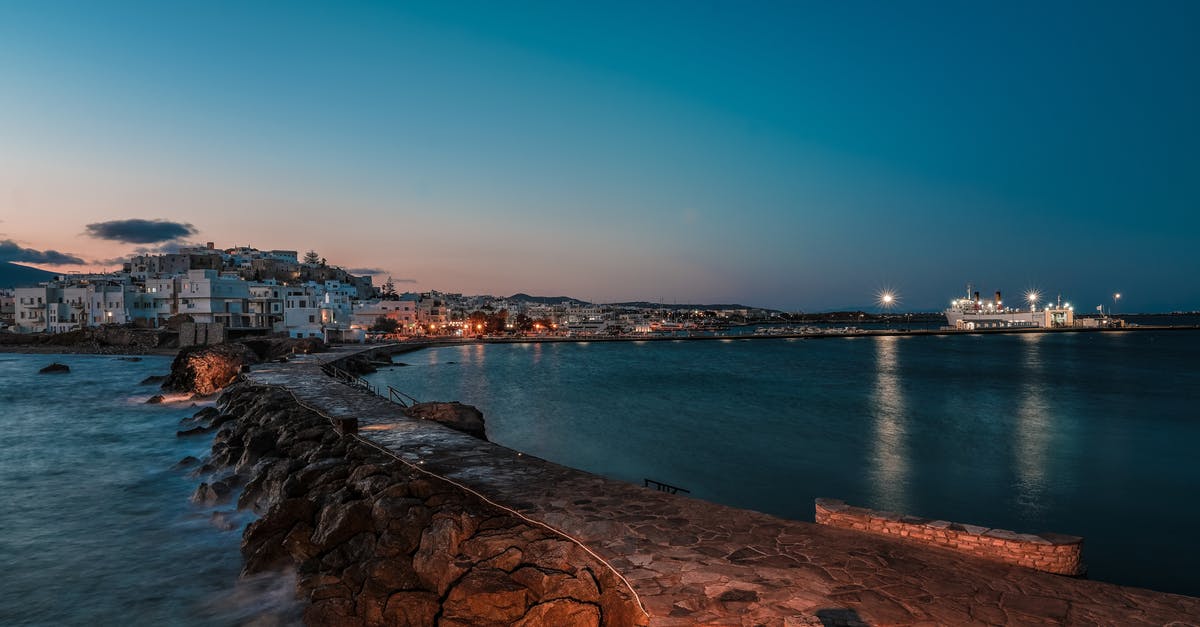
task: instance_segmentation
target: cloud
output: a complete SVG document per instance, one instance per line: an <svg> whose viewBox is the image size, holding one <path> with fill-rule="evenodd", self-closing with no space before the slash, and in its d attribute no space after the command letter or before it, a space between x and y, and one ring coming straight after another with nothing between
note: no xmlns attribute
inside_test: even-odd
<svg viewBox="0 0 1200 627"><path fill-rule="evenodd" d="M171 241L155 246L141 246L136 248L126 257L136 255L150 255L173 254L178 253L181 248L205 248L206 244L194 242L178 241Z"/></svg>
<svg viewBox="0 0 1200 627"><path fill-rule="evenodd" d="M383 269L366 267L368 268L354 268L346 269L346 272L355 275L386 275L390 271Z"/></svg>
<svg viewBox="0 0 1200 627"><path fill-rule="evenodd" d="M80 257L67 253L51 250L41 251L22 247L12 240L0 240L0 262L21 262L54 265L82 265L86 262Z"/></svg>
<svg viewBox="0 0 1200 627"><path fill-rule="evenodd" d="M166 242L193 235L198 231L189 223L176 222L165 220L126 219L95 223L86 225L87 234L92 237L126 243L141 244L149 244Z"/></svg>
<svg viewBox="0 0 1200 627"><path fill-rule="evenodd" d="M106 266L119 266L129 261L129 256L125 256L121 257L117 257L106 259L97 259L91 261L91 265Z"/></svg>

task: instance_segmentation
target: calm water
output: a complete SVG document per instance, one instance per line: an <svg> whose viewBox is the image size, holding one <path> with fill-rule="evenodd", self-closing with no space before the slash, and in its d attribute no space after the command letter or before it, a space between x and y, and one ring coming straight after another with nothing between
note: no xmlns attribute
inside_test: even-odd
<svg viewBox="0 0 1200 627"><path fill-rule="evenodd" d="M201 456L208 448L208 439L176 439L179 418L197 411L188 404L143 405L157 389L137 384L149 374L166 374L170 358L150 356L135 364L107 356L52 356L0 354L0 601L0 625L230 625L260 615L272 591L286 598L286 585L266 580L246 587L235 585L240 567L240 530L220 531L208 521L213 511L189 505L188 498L199 481L170 468L185 455ZM70 374L38 375L36 370L55 360L71 366Z"/></svg>
<svg viewBox="0 0 1200 627"><path fill-rule="evenodd" d="M628 343L483 345L427 350L395 357L411 365L387 369L369 377L425 400L461 400L481 407L492 440L554 461L636 483L647 477L687 488L697 497L811 521L814 497L839 497L853 504L1022 531L1055 531L1086 536L1085 554L1093 579L1200 595L1200 574L1195 570L1200 484L1200 413L1194 402L1200 391L1200 332L1181 332Z"/></svg>

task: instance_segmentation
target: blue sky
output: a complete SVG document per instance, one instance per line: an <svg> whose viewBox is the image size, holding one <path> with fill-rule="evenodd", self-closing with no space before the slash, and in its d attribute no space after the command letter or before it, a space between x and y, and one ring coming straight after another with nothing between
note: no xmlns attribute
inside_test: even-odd
<svg viewBox="0 0 1200 627"><path fill-rule="evenodd" d="M66 3L0 3L0 239L103 262L132 249L94 238L84 226L115 219L161 219L194 225L194 241L317 250L341 266L383 268L415 289L499 293L565 294L602 301L735 302L807 311L869 305L882 287L896 288L906 309L940 308L970 281L984 291L1039 289L1088 306L1121 291L1123 309L1200 309L1199 263L1193 249L1200 230L1200 122L1200 5L1193 3L578 3Z"/></svg>

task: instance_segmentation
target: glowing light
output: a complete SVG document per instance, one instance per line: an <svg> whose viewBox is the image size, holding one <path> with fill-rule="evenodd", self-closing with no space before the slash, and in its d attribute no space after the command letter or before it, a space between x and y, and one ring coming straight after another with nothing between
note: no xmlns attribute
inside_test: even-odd
<svg viewBox="0 0 1200 627"><path fill-rule="evenodd" d="M1036 290L1031 290L1026 293L1026 300L1030 303L1031 309L1035 309L1037 301L1040 299L1040 293Z"/></svg>
<svg viewBox="0 0 1200 627"><path fill-rule="evenodd" d="M890 309L894 306L899 303L899 296L892 290L888 289L884 289L876 294L878 306L885 309Z"/></svg>

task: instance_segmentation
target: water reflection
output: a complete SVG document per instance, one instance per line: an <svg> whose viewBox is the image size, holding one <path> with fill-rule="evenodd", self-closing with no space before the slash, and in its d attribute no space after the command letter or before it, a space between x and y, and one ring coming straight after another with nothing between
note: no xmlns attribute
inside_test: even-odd
<svg viewBox="0 0 1200 627"><path fill-rule="evenodd" d="M1014 442L1017 500L1022 517L1035 520L1045 509L1047 451L1050 437L1050 410L1046 398L1046 375L1043 364L1041 350L1042 333L1021 335L1023 347L1023 384L1020 391Z"/></svg>
<svg viewBox="0 0 1200 627"><path fill-rule="evenodd" d="M874 503L876 507L902 512L908 512L908 484L909 466L905 441L906 434L905 403L898 366L898 349L900 338L893 336L875 338L876 378L872 396L874 439L872 478L871 486L874 493Z"/></svg>

